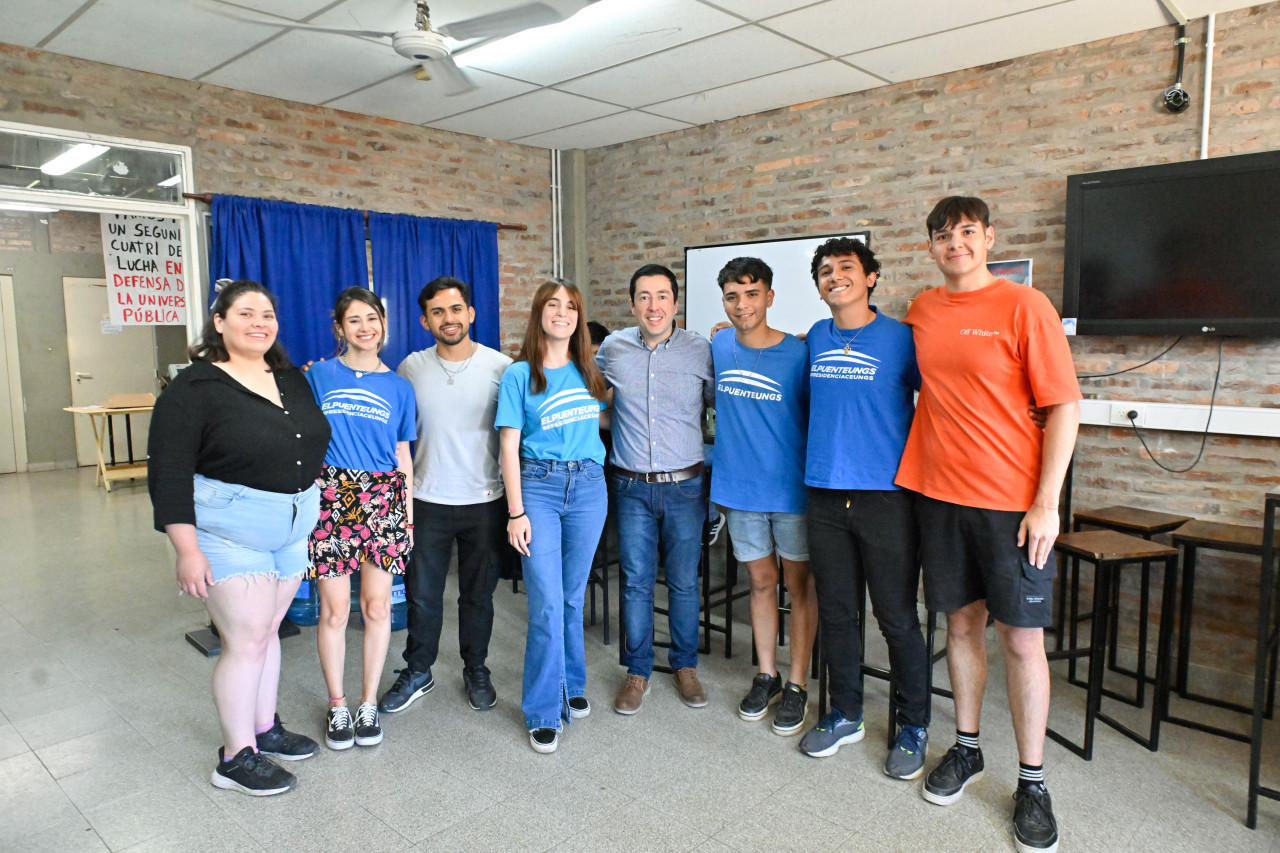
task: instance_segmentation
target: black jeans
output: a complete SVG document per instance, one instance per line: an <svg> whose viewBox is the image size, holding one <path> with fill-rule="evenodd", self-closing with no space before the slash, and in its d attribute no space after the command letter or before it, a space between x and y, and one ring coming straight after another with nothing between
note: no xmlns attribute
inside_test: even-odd
<svg viewBox="0 0 1280 853"><path fill-rule="evenodd" d="M407 573L408 633L403 657L410 669L421 672L428 670L436 661L443 618L444 589L454 542L458 545L458 628L460 653L465 667L476 667L485 664L494 619L493 596L498 581L500 548L505 544L506 505L504 497L490 503L467 505L442 505L414 499L415 536L411 563Z"/></svg>
<svg viewBox="0 0 1280 853"><path fill-rule="evenodd" d="M861 640L857 614L859 579L864 576L874 616L887 643L899 723L924 727L928 721L927 654L917 610L917 591L920 577L919 536L914 513L914 493L908 491L834 490L809 487L807 517L811 572L816 582L823 657L829 669L832 706L852 720L862 713Z"/></svg>

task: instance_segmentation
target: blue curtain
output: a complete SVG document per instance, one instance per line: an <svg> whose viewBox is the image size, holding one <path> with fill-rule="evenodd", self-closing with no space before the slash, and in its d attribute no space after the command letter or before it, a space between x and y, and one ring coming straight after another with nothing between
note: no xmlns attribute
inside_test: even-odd
<svg viewBox="0 0 1280 853"><path fill-rule="evenodd" d="M408 353L433 345L433 337L421 327L417 298L423 286L439 276L450 275L463 281L471 287L476 319L471 331L472 338L495 349L500 345L499 316L497 227L496 223L370 212L368 225L372 250L374 287L388 306L389 342L383 353L383 361L394 370Z"/></svg>
<svg viewBox="0 0 1280 853"><path fill-rule="evenodd" d="M363 211L222 195L213 198L213 243L211 251L211 280L222 278L258 280L269 288L278 301L279 337L294 364L333 356L337 344L332 329L332 309L338 293L350 286L368 286L368 272Z"/></svg>

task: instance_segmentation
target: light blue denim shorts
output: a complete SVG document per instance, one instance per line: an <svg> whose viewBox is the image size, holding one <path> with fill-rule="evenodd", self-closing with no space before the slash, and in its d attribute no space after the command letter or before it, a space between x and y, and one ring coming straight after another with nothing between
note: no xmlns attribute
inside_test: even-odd
<svg viewBox="0 0 1280 853"><path fill-rule="evenodd" d="M799 513L771 512L758 512L724 508L735 558L742 563L765 558L776 551L779 556L792 561L801 562L809 560L805 514Z"/></svg>
<svg viewBox="0 0 1280 853"><path fill-rule="evenodd" d="M252 575L268 575L280 581L302 576L310 568L306 541L315 528L319 513L320 490L317 484L298 494L269 492L223 482L196 474L194 478L194 498L198 545L209 561L215 583L231 578Z"/></svg>

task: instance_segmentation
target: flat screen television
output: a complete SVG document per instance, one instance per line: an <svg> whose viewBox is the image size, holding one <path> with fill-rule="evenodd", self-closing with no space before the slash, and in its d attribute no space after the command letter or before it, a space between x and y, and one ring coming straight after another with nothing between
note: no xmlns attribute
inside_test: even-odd
<svg viewBox="0 0 1280 853"><path fill-rule="evenodd" d="M1098 335L1155 334L1193 334L1280 337L1280 151L1274 151L1068 176L1063 317L1076 319L1076 334Z"/></svg>

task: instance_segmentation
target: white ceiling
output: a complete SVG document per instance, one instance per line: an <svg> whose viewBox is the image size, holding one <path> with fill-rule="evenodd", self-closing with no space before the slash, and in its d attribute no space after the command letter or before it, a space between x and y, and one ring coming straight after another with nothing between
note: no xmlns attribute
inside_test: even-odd
<svg viewBox="0 0 1280 853"><path fill-rule="evenodd" d="M479 87L464 95L446 96L439 80L416 81L416 66L393 51L386 39L300 31L235 20L233 16L334 27L393 31L413 28L413 0L0 0L0 41L280 98L548 148L592 148L744 115L1170 24L1174 20L1158 0L599 0L562 23L479 44L456 45L455 56ZM435 26L513 8L530 0L436 0L430 5ZM1170 0L1190 19L1252 5L1238 0Z"/></svg>

